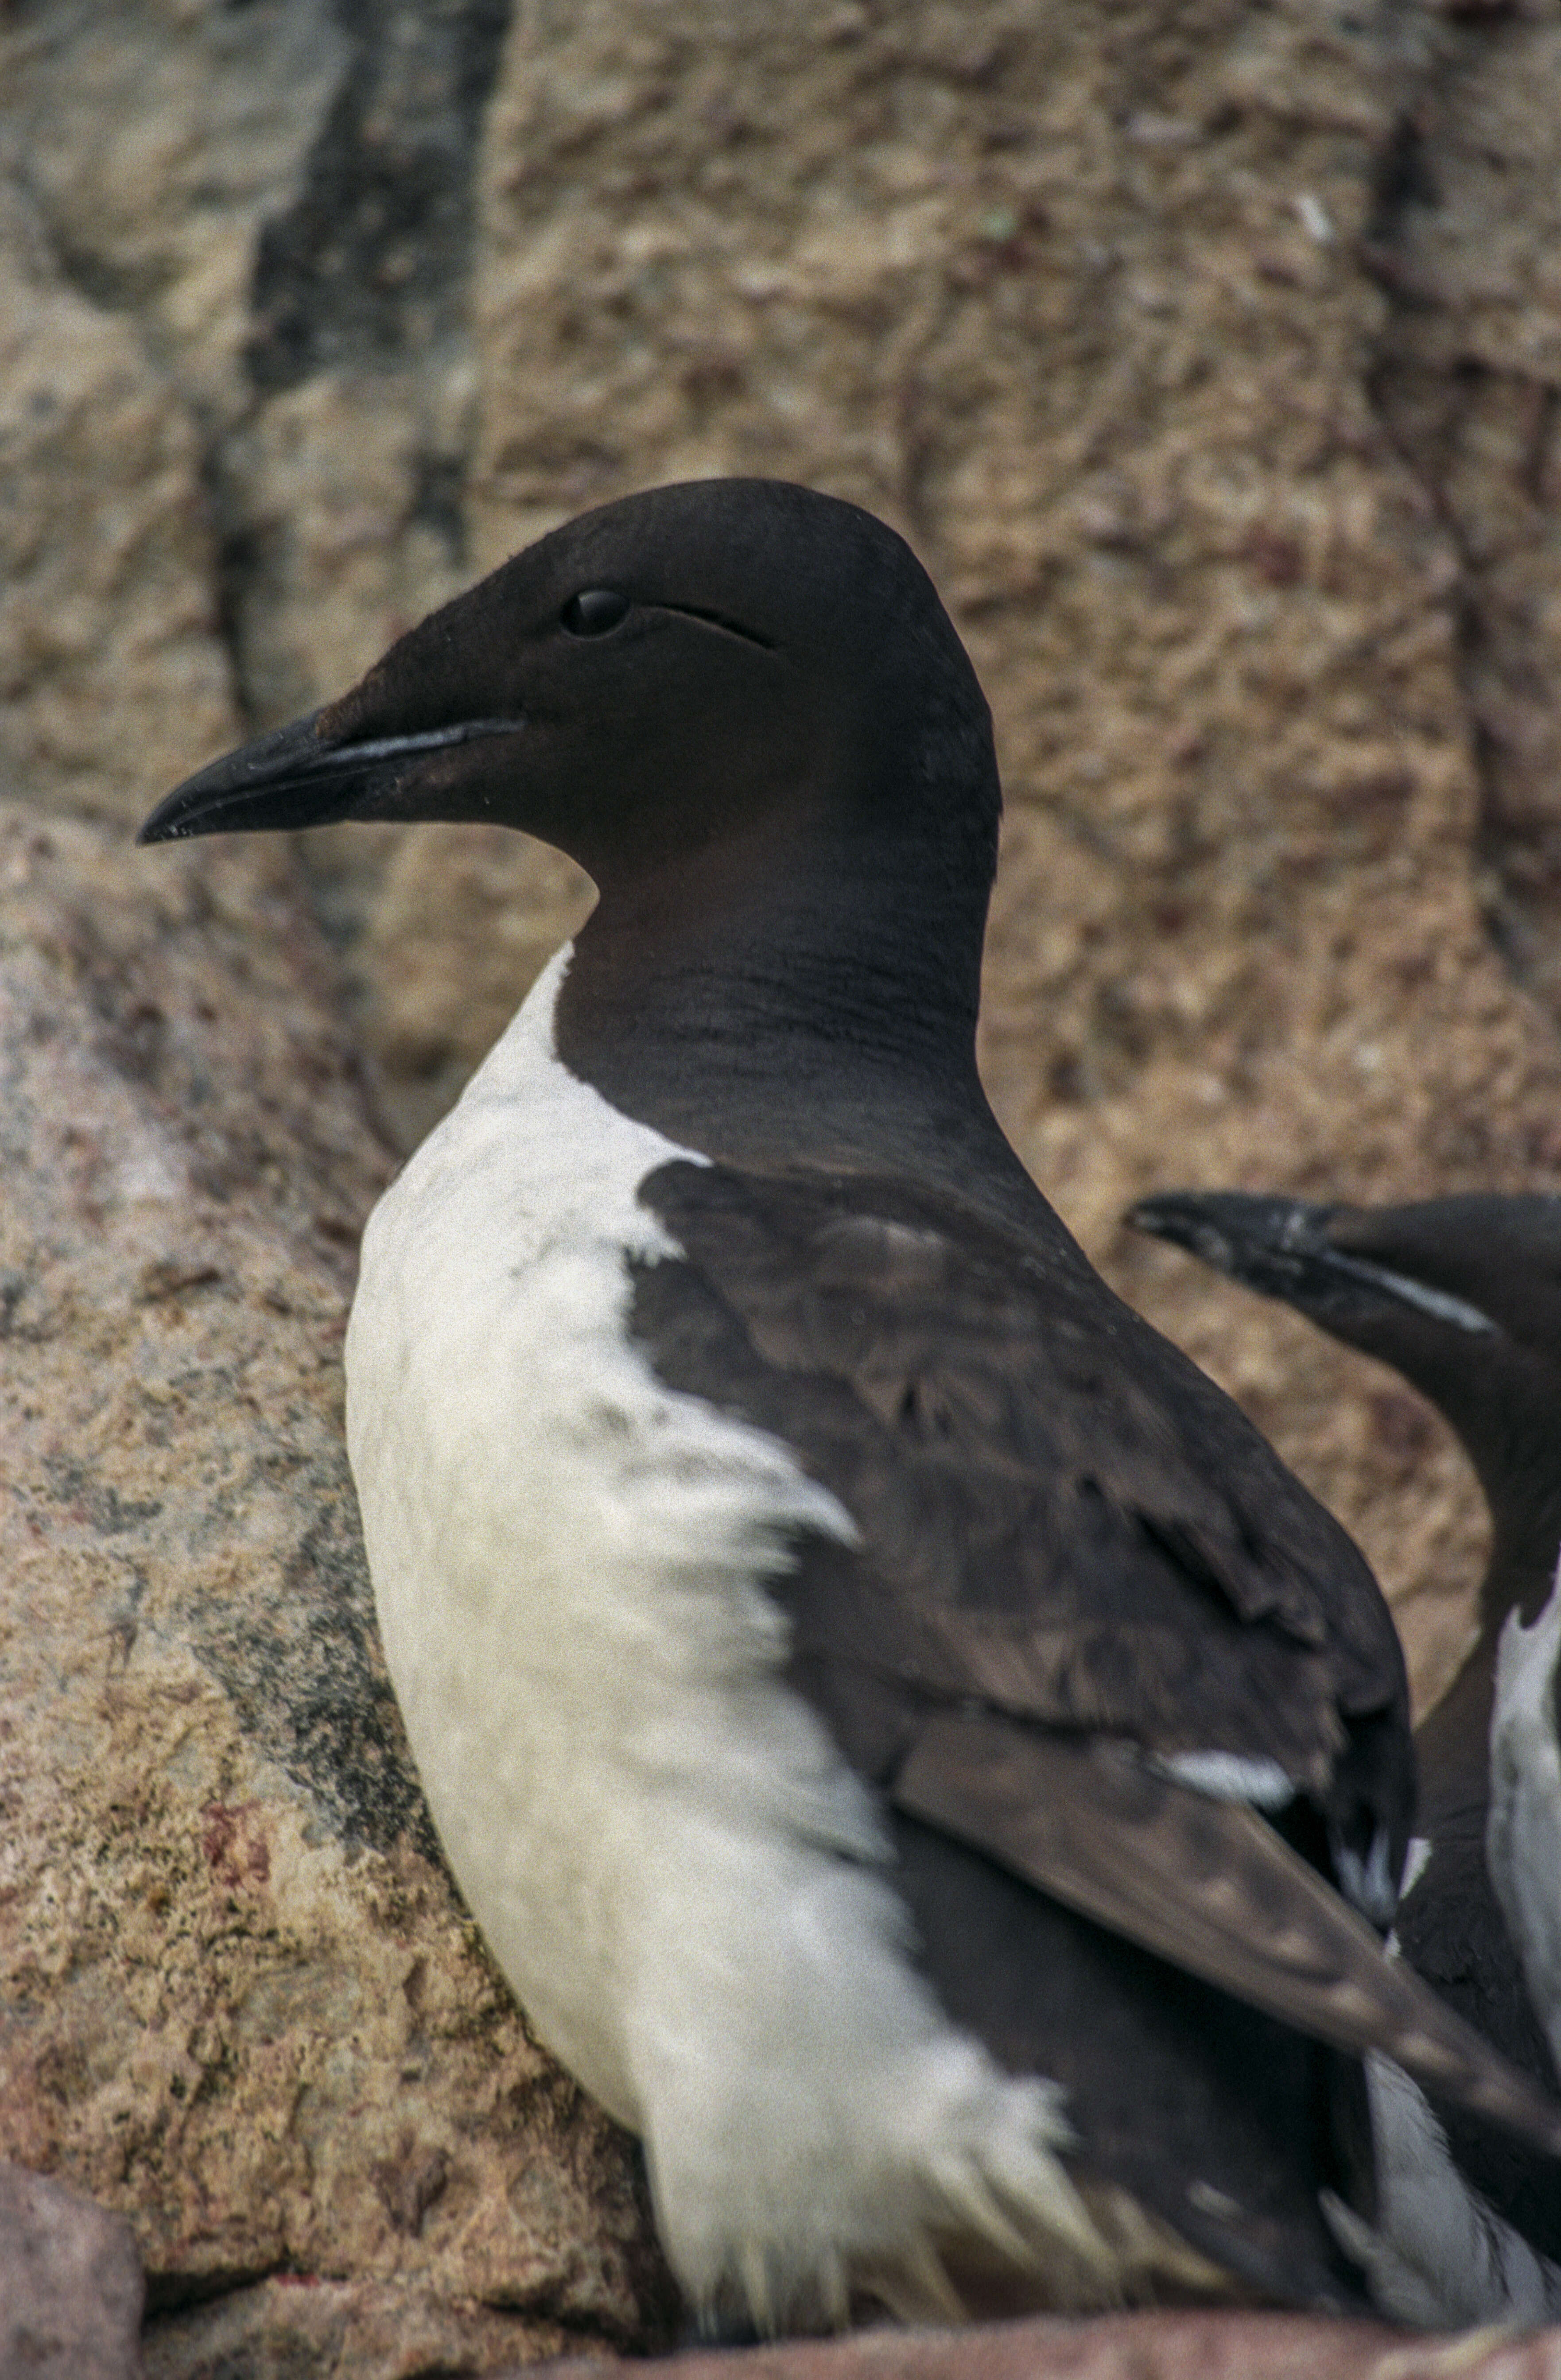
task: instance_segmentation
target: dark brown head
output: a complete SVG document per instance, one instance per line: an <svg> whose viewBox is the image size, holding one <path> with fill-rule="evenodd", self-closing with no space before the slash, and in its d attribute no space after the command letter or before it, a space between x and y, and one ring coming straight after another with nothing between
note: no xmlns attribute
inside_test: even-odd
<svg viewBox="0 0 1561 2380"><path fill-rule="evenodd" d="M1493 1512L1505 1591L1529 1609L1550 1580L1561 1537L1561 1196L1475 1194L1373 1208L1231 1193L1175 1192L1140 1201L1127 1219L1135 1227L1177 1243L1249 1287L1289 1304L1340 1341L1393 1366L1444 1414L1474 1461Z"/></svg>
<svg viewBox="0 0 1561 2380"><path fill-rule="evenodd" d="M991 879L998 801L987 710L968 660L926 575L900 537L858 507L785 482L728 479L657 489L587 513L544 538L409 632L343 698L203 770L162 802L140 832L144 843L235 830L292 829L348 819L491 820L522 829L569 852L602 887L776 816L881 840L902 834L942 852L959 876Z"/></svg>

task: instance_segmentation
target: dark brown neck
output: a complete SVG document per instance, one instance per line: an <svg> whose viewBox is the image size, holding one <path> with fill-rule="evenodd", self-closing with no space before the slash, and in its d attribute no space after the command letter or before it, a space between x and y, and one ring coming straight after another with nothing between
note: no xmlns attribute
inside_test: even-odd
<svg viewBox="0 0 1561 2380"><path fill-rule="evenodd" d="M762 1164L866 1162L926 1142L1002 1144L980 1087L974 1057L985 893L963 905L920 845L821 834L781 822L607 886L581 936L557 1003L558 1054L615 1105L712 1156Z"/></svg>

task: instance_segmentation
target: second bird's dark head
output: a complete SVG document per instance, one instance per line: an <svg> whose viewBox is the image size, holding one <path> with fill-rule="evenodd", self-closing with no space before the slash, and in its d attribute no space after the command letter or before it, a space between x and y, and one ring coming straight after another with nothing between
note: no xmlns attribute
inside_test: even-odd
<svg viewBox="0 0 1561 2380"><path fill-rule="evenodd" d="M552 532L405 635L348 694L200 771L157 807L140 832L143 843L228 831L287 830L350 819L489 820L522 829L570 853L606 891L614 879L763 826L932 844L958 874L992 872L998 800L987 710L964 650L926 575L900 537L860 508L784 482L731 479L661 488L607 505Z"/></svg>
<svg viewBox="0 0 1561 2380"><path fill-rule="evenodd" d="M1140 1201L1127 1218L1135 1227L1181 1245L1236 1280L1303 1313L1336 1338L1394 1366L1444 1414L1474 1462L1504 1541L1532 1543L1523 1565L1528 1585L1548 1591L1561 1524L1561 1198L1549 1195L1467 1194L1391 1207L1355 1207L1228 1192L1171 1192Z"/></svg>

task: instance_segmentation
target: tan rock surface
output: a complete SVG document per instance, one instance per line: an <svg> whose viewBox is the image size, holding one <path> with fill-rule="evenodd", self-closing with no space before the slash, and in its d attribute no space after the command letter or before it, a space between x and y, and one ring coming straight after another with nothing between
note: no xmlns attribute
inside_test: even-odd
<svg viewBox="0 0 1561 2380"><path fill-rule="evenodd" d="M1378 382L1384 419L1434 498L1462 563L1465 601L1459 657L1482 788L1481 846L1493 919L1518 968L1561 1015L1561 21L1551 6L1462 15L1436 28L1424 91L1403 131L1376 231L1374 259L1391 300Z"/></svg>
<svg viewBox="0 0 1561 2380"><path fill-rule="evenodd" d="M0 741L31 795L51 805L135 820L154 795L251 727L274 723L341 689L400 632L465 582L461 493L474 385L464 316L476 121L491 78L503 0L394 0L351 13L311 0L236 8L220 0L42 0L0 29L4 149L27 200L0 220L0 449L9 518L0 535ZM393 965L360 983L353 959L395 838L317 836L305 856L321 913L347 953L346 982L372 1062L381 1048L380 999L405 972ZM383 1103L418 1137L441 1099L417 1075Z"/></svg>
<svg viewBox="0 0 1561 2380"><path fill-rule="evenodd" d="M144 2380L473 2380L534 2367L533 2357L552 2352L567 2334L566 2325L526 2323L526 2363L516 2363L516 2315L413 2282L360 2278L344 2281L284 2275L228 2292L215 2304L198 2305L153 2323L147 2333ZM558 2368L573 2371L575 2359Z"/></svg>
<svg viewBox="0 0 1561 2380"><path fill-rule="evenodd" d="M64 271L109 310L133 312L149 347L209 415L244 410L243 348L252 331L250 298L257 229L262 215L296 196L311 144L345 71L349 44L321 0L272 0L270 6L236 9L204 6L202 0L56 0L16 13L4 49L11 142Z"/></svg>
<svg viewBox="0 0 1561 2380"><path fill-rule="evenodd" d="M200 454L193 422L147 354L132 324L90 302L59 273L41 218L18 184L0 177L0 761L9 783L26 785L63 808L133 817L148 781L183 773L187 753L218 750L236 732L226 655L217 632L212 546L200 501Z"/></svg>
<svg viewBox="0 0 1561 2380"><path fill-rule="evenodd" d="M1157 2313L1080 2321L1043 2318L961 2332L875 2332L843 2342L794 2342L727 2354L689 2353L665 2365L668 2380L1561 2380L1561 2330L1519 2337L1493 2332L1417 2340L1371 2324L1229 2313ZM568 2366L569 2380L601 2380L623 2366L597 2362Z"/></svg>
<svg viewBox="0 0 1561 2380"><path fill-rule="evenodd" d="M0 2155L58 2175L131 2219L158 2309L277 2272L395 2286L391 2301L473 2370L563 2344L568 2326L637 2338L656 2303L635 2174L624 2142L537 2050L457 1904L430 1837L378 1651L341 1438L340 1345L356 1230L387 1165L363 1122L352 1056L323 1002L329 978L281 845L131 855L116 834L13 807L0 813L0 1026L6 1195L0 1219L0 1412L7 1490L0 1513L0 1699L6 1833L0 1943ZM403 2370L388 2348L350 2363L355 2375Z"/></svg>
<svg viewBox="0 0 1561 2380"><path fill-rule="evenodd" d="M24 2380L140 2380L139 2335L144 2289L139 2262L128 2226L82 2196L20 2167L0 2164L0 2373Z"/></svg>

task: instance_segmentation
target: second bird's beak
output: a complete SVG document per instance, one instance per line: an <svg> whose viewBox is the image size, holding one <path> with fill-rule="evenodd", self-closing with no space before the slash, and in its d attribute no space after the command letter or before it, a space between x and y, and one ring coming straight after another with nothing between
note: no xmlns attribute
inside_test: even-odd
<svg viewBox="0 0 1561 2380"><path fill-rule="evenodd" d="M1207 1264L1263 1293L1298 1303L1326 1291L1337 1279L1337 1253L1327 1238L1326 1224L1337 1208L1294 1199L1227 1192L1168 1192L1144 1198L1129 1209L1124 1220L1132 1228L1185 1247Z"/></svg>
<svg viewBox="0 0 1561 2380"><path fill-rule="evenodd" d="M1354 1344L1366 1322L1407 1309L1468 1333L1490 1333L1496 1326L1470 1303L1354 1247L1337 1244L1348 1222L1372 1220L1346 1207L1229 1192L1171 1192L1143 1199L1124 1218L1131 1227L1182 1246L1207 1264L1257 1292L1286 1302Z"/></svg>

